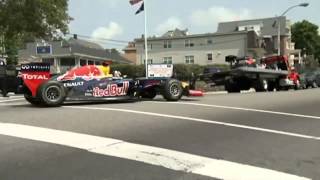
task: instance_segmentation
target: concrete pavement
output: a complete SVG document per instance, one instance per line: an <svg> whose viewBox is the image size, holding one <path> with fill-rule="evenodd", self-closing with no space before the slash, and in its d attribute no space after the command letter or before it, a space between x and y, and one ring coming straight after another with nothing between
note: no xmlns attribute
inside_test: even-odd
<svg viewBox="0 0 320 180"><path fill-rule="evenodd" d="M231 94L209 95L202 98L185 98L177 103L164 102L161 98L155 100L131 103L121 103L117 102L94 104L68 104L64 107L58 108L37 108L33 107L19 97L8 99L0 99L1 125L11 124L11 131L4 127L0 134L0 177L6 179L147 179L229 179L226 175L237 173L231 168L226 168L226 173L219 170L222 174L209 175L198 171L188 171L178 170L162 163L150 163L123 157L117 154L104 153L100 154L90 152L86 149L77 148L73 146L61 145L57 142L66 142L62 137L53 143L48 141L49 137L58 135L54 133L41 141L27 132L33 132L39 127L49 129L95 136L105 138L111 138L132 144L163 149L166 155L172 151L215 160L221 160L239 165L248 165L254 168L261 168L266 171L270 170L275 173L283 173L299 178L319 179L320 173L319 137L320 115L318 108L320 104L319 98L320 90L297 91L265 93ZM19 131L20 138L15 131L22 125L32 126L34 131ZM244 173L258 179L269 178L260 176L253 171ZM88 145L91 141L79 140L76 144ZM209 168L208 172L214 172L215 168ZM4 135L4 129L11 136ZM180 155L174 156L179 159Z"/></svg>

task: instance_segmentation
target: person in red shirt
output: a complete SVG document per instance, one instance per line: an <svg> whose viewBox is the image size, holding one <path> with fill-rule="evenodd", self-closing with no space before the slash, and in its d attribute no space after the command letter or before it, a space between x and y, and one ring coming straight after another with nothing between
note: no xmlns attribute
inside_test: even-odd
<svg viewBox="0 0 320 180"><path fill-rule="evenodd" d="M299 75L296 71L294 67L290 67L292 68L289 70L291 70L289 75L288 78L293 81L295 85L299 85L300 80L300 76Z"/></svg>

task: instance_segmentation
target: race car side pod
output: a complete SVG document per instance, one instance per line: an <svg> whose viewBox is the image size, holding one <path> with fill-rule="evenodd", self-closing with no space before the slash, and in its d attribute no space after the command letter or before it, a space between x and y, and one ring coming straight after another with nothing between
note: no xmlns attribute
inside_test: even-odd
<svg viewBox="0 0 320 180"><path fill-rule="evenodd" d="M25 86L30 90L33 97L35 97L37 94L38 87L44 82L48 81L50 78L50 64L46 63L30 63L28 64L22 64L21 67L21 75Z"/></svg>

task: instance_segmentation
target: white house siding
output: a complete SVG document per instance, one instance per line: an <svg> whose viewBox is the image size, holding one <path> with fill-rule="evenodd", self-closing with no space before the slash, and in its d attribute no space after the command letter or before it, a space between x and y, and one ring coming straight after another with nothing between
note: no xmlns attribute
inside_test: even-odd
<svg viewBox="0 0 320 180"><path fill-rule="evenodd" d="M205 35L207 34L193 36L189 36L178 38L166 39L172 41L172 48L164 48L164 43L165 39L148 39L149 47L148 59L152 59L153 63L163 63L164 57L172 57L173 64L181 63L185 64L185 56L194 56L194 63L202 65L215 64L225 64L225 56L232 55L241 56L245 56L247 51L247 33L236 33L232 34L222 34L224 35L211 34ZM137 63L140 64L144 63L145 56L144 53L144 46L143 41L136 41L137 55ZM189 41L195 45L192 47L185 47L185 40L191 40ZM212 54L213 61L208 61L207 54ZM208 44L207 42L210 38L212 40L212 44Z"/></svg>

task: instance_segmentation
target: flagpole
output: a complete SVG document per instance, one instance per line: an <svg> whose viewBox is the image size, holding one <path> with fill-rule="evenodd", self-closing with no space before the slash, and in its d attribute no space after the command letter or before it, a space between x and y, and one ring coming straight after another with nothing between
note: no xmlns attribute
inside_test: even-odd
<svg viewBox="0 0 320 180"><path fill-rule="evenodd" d="M144 37L145 39L144 38L145 44L145 66L146 78L148 78L148 44L147 40L148 36L147 27L147 0L144 0L144 14L145 18L144 16L145 20L144 18L145 29L145 33Z"/></svg>

